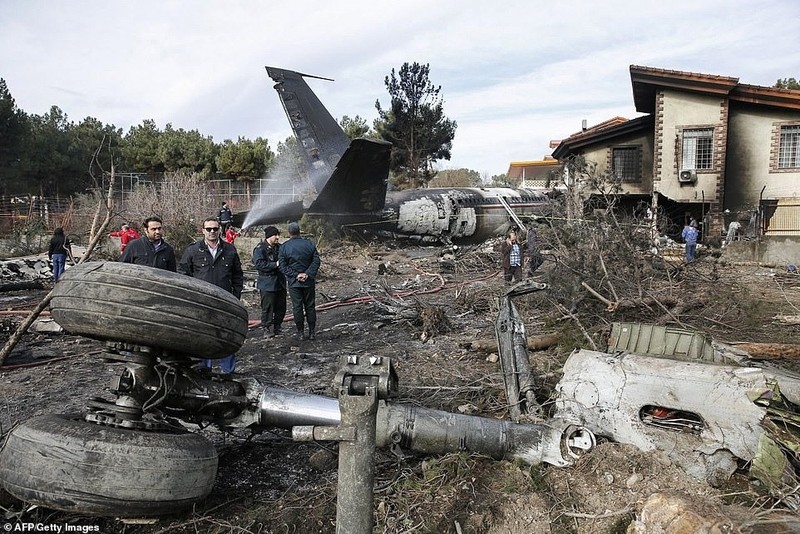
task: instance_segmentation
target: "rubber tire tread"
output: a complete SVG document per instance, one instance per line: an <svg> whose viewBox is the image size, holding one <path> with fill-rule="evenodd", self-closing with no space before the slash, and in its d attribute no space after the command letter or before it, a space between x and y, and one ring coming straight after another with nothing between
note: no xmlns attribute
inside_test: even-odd
<svg viewBox="0 0 800 534"><path fill-rule="evenodd" d="M200 435L185 431L163 432L132 430L99 425L84 421L80 415L73 416L49 414L31 419L13 429L9 434L0 453L0 482L7 492L21 500L60 510L90 515L125 517L163 515L190 506L208 495L213 487L218 463L218 456L213 444Z"/></svg>
<svg viewBox="0 0 800 534"><path fill-rule="evenodd" d="M184 275L145 266L113 262L90 262L71 267L55 285L50 306L51 316L66 332L104 340L115 340L162 348L202 358L216 358L235 354L246 339L248 312L233 295L207 282Z"/></svg>

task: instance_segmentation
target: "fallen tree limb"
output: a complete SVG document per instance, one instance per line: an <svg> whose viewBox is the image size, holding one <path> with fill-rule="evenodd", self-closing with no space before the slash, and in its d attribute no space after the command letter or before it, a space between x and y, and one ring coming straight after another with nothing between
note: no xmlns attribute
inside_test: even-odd
<svg viewBox="0 0 800 534"><path fill-rule="evenodd" d="M800 344L764 343L739 343L734 345L738 349L748 352L753 359L769 359L792 358L800 358Z"/></svg>
<svg viewBox="0 0 800 534"><path fill-rule="evenodd" d="M558 336L554 335L544 335L542 336L535 336L527 337L526 343L528 350L541 350L558 344ZM470 349L479 352L493 352L497 350L497 339L479 339L474 341L470 345Z"/></svg>
<svg viewBox="0 0 800 534"><path fill-rule="evenodd" d="M800 315L775 315L773 319L788 325L800 325Z"/></svg>
<svg viewBox="0 0 800 534"><path fill-rule="evenodd" d="M37 280L30 281L23 281L0 284L0 292L5 292L22 290L43 289L44 287L41 281Z"/></svg>

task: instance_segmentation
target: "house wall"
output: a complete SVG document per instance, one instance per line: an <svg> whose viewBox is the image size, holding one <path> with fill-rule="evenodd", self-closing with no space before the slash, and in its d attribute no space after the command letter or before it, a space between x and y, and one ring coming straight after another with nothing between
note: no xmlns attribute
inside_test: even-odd
<svg viewBox="0 0 800 534"><path fill-rule="evenodd" d="M727 134L727 99L723 97L667 90L662 90L657 97L659 117L657 123L660 138L658 160L660 164L655 170L654 190L675 201L698 202L704 201L719 205L722 199L722 183L725 172L725 145ZM681 162L682 132L685 128L714 127L714 170L707 172L698 172L696 184L682 184L677 180Z"/></svg>
<svg viewBox="0 0 800 534"><path fill-rule="evenodd" d="M599 174L605 174L610 173L612 165L612 148L617 147L626 147L633 146L640 147L641 168L642 178L640 182L628 182L620 184L622 193L651 195L653 184L653 132L644 132L640 134L633 134L615 139L613 143L606 143L586 148L582 154L587 161L594 162L597 166L595 171Z"/></svg>
<svg viewBox="0 0 800 534"><path fill-rule="evenodd" d="M771 171L771 158L776 157L777 144L779 140L775 138L776 123L800 121L800 111L785 111L769 109L762 106L737 106L732 108L729 121L728 150L726 169L726 193L724 207L733 211L757 208L762 188L764 188L763 199L772 199L790 197L800 197L800 172Z"/></svg>

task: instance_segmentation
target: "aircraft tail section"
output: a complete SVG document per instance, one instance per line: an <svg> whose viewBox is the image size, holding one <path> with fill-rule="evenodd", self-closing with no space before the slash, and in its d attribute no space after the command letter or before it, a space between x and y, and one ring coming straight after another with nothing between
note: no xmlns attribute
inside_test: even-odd
<svg viewBox="0 0 800 534"><path fill-rule="evenodd" d="M311 77L325 79L275 67L266 67L267 73L276 83L274 87L277 91L298 143L298 147L306 162L310 180L318 194L322 191L338 162L350 144L350 140L340 126L305 82L304 77Z"/></svg>
<svg viewBox="0 0 800 534"><path fill-rule="evenodd" d="M312 213L342 213L355 214L372 212L380 210L384 207L386 196L391 143L378 140L360 138L353 140L338 162L330 178L308 210Z"/></svg>
<svg viewBox="0 0 800 534"><path fill-rule="evenodd" d="M316 197L308 207L308 212L319 214L359 214L381 210L385 202L388 178L391 143L379 140L360 138L351 141L305 81L303 77L315 77L293 71L266 66L267 73L276 83L274 87L278 93L306 164L310 180L316 191Z"/></svg>

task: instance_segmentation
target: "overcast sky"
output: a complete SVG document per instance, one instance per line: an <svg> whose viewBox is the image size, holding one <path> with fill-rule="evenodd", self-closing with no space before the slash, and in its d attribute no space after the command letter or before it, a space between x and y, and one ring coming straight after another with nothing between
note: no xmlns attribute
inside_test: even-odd
<svg viewBox="0 0 800 534"><path fill-rule="evenodd" d="M441 162L440 168L470 168L488 176L507 172L509 162L540 159L551 152L548 142L578 131L584 118L591 125L615 116L635 117L628 66L636 65L738 77L741 83L772 86L778 78L800 78L800 0L575 1L370 0L221 1L0 0L0 72L19 108L30 114L43 114L56 104L76 123L89 116L124 130L152 118L161 130L169 122L176 128L193 129L216 140L266 137L273 148L292 133L264 66L269 65L335 79L335 83L311 79L310 85L335 117L359 115L372 124L377 99L385 108L389 100L383 78L406 62L429 63L431 81L442 88L445 114L458 123L450 162Z"/></svg>

